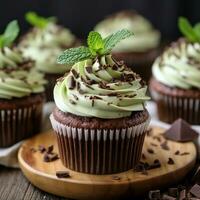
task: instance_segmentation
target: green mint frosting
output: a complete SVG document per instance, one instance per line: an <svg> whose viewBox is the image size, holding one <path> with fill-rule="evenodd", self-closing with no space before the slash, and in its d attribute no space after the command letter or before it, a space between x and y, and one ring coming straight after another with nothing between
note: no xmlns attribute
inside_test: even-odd
<svg viewBox="0 0 200 200"><path fill-rule="evenodd" d="M71 68L71 66L63 65L58 65L56 62L56 57L62 53L64 49L65 49L74 45L75 41L75 36L67 29L59 26L53 23L49 23L45 28L41 29L36 27L25 36L20 43L19 46L22 52L25 57L30 58L36 61L36 66L39 71L46 73L56 74L58 73L62 74L67 71Z"/></svg>
<svg viewBox="0 0 200 200"><path fill-rule="evenodd" d="M171 87L175 87L183 89L187 89L196 88L200 89L200 43L191 43L184 39L180 39L180 40L175 43L174 43L159 57L158 57L153 65L153 76L160 82L166 85Z"/></svg>
<svg viewBox="0 0 200 200"><path fill-rule="evenodd" d="M43 75L35 70L35 69L32 62L25 60L17 49L11 49L7 47L2 48L4 49L0 49L0 99L8 99L24 97L24 96L28 96L33 93L40 93L44 91L44 84L47 82L43 79Z"/></svg>
<svg viewBox="0 0 200 200"><path fill-rule="evenodd" d="M112 15L97 24L94 30L98 32L103 36L101 37L105 37L114 32L121 29L127 29L133 32L134 32L134 37L131 37L119 43L113 50L113 52L143 52L153 48L155 48L159 45L160 41L160 35L159 31L155 30L150 22L146 19L140 15L133 11L123 11Z"/></svg>
<svg viewBox="0 0 200 200"><path fill-rule="evenodd" d="M122 63L114 61L111 55L103 55L105 56L100 56L95 59L89 59L76 63L71 69L69 74L60 79L55 86L54 91L54 96L55 102L57 106L60 110L64 112L68 112L79 116L94 117L106 119L112 118L119 118L123 117L130 116L133 111L139 111L144 110L144 103L150 98L145 95L147 88L143 83L140 77Z"/></svg>

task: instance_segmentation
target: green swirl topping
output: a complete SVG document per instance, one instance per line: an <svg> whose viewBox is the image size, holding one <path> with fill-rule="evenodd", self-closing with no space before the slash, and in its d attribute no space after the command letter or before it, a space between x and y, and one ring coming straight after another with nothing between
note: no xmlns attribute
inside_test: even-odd
<svg viewBox="0 0 200 200"><path fill-rule="evenodd" d="M54 97L57 107L62 111L72 113L79 116L94 117L106 119L122 118L131 115L133 111L139 111L144 110L144 102L150 98L146 96L146 87L140 77L122 63L114 60L110 54L110 52L115 45L122 40L133 35L133 33L125 29L123 29L103 39L99 33L93 31L89 34L87 42L89 47L80 47L66 50L63 54L58 57L58 62L64 64L64 63L71 64L75 63L70 71L70 73L59 80L54 89Z"/></svg>
<svg viewBox="0 0 200 200"><path fill-rule="evenodd" d="M71 67L70 65L66 66L67 65L58 65L55 58L59 55L60 55L63 50L74 45L75 43L75 36L67 29L59 26L54 23L48 23L45 27L41 29L36 27L25 36L20 43L19 46L24 56L33 60L36 61L36 66L38 70L43 72L46 73L51 73L53 74L58 73L62 74L66 71L68 71Z"/></svg>
<svg viewBox="0 0 200 200"><path fill-rule="evenodd" d="M160 41L160 35L159 31L155 30L150 22L146 19L134 11L129 10L131 11L122 11L112 15L100 22L95 26L94 30L97 31L102 34L102 36L106 37L114 31L116 31L120 29L125 28L133 32L134 32L135 36L134 38L127 38L129 39L123 41L119 44L112 50L115 52L143 52L153 48L155 48L159 45Z"/></svg>
<svg viewBox="0 0 200 200"><path fill-rule="evenodd" d="M146 91L146 87L141 80L141 78L133 72L122 63L117 62L112 59L111 55L106 55L98 58L94 61L90 59L77 63L73 67L69 74L61 79L56 85L54 89L54 96L55 102L57 106L61 111L65 112L69 112L79 116L93 117L104 118L104 119L111 118L119 118L123 117L130 116L133 111L137 111L144 110L144 102L150 98L145 95Z"/></svg>
<svg viewBox="0 0 200 200"><path fill-rule="evenodd" d="M180 39L178 42L174 43L159 57L158 57L153 65L153 75L157 80L166 85L171 87L175 87L184 89L199 88L200 90L200 43L191 43L184 39Z"/></svg>
<svg viewBox="0 0 200 200"><path fill-rule="evenodd" d="M0 49L0 99L8 99L24 97L24 96L28 96L33 93L40 93L44 91L44 84L47 82L43 79L43 75L35 70L35 69L32 62L25 60L24 59L21 54L16 50L18 49L11 49L7 47L2 48L4 49Z"/></svg>

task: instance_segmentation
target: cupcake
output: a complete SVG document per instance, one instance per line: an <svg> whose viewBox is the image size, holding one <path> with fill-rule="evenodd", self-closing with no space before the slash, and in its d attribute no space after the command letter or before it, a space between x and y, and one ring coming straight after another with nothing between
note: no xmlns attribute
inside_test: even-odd
<svg viewBox="0 0 200 200"><path fill-rule="evenodd" d="M58 25L55 22L55 18L45 18L38 16L35 12L30 12L26 14L26 19L30 24L34 26L21 40L19 45L22 52L24 56L31 59L35 61L37 70L45 74L45 78L48 80L48 84L46 86L46 91L47 101L53 100L52 92L57 78L61 76L65 73L68 72L71 66L63 65L58 65L55 59L64 49L72 47L77 45L78 41L72 33L68 29Z"/></svg>
<svg viewBox="0 0 200 200"><path fill-rule="evenodd" d="M150 89L152 96L155 101L157 105L158 116L160 120L164 122L171 123L178 118L181 118L192 124L200 125L200 36L200 31L197 32L196 26L193 28L185 18L179 18L179 25L180 29L185 37L178 40L179 41L174 42L165 50L161 56L157 58L153 65L153 76L150 82Z"/></svg>
<svg viewBox="0 0 200 200"><path fill-rule="evenodd" d="M7 147L12 145L23 139L33 135L39 132L41 123L42 113L42 108L44 100L44 85L46 81L43 78L43 74L36 71L33 62L24 58L19 50L15 47L11 47L13 42L18 35L19 29L17 21L13 21L9 23L3 35L1 35L0 50L0 147Z"/></svg>
<svg viewBox="0 0 200 200"><path fill-rule="evenodd" d="M73 48L65 51L58 59L58 63L74 64L69 73L63 77L59 79L54 89L54 99L57 106L50 117L51 123L56 135L59 149L60 157L63 163L68 168L80 172L94 174L104 174L121 172L134 168L140 159L144 138L149 122L149 115L145 107L145 101L150 98L145 95L147 88L142 79L121 61L119 62L114 59L110 53L112 49L119 41L128 37L132 36L132 32L124 29L103 39L98 32L91 32L88 37L88 47Z"/></svg>
<svg viewBox="0 0 200 200"><path fill-rule="evenodd" d="M113 55L116 59L123 60L130 66L134 67L134 71L142 75L142 76L147 82L151 75L151 66L154 60L158 55L159 51L160 39L160 32L154 29L151 23L146 19L133 10L125 10L127 11L122 11L109 16L105 19L97 24L94 30L100 32L104 37L108 35L114 31L124 28L128 29L134 32L134 37L128 39L123 41L119 44L113 49Z"/></svg>

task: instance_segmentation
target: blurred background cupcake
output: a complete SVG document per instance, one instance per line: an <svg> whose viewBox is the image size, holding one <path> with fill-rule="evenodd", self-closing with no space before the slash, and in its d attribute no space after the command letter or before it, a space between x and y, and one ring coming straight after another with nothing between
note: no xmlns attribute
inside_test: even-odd
<svg viewBox="0 0 200 200"><path fill-rule="evenodd" d="M160 120L169 123L174 122L177 118L181 118L192 124L200 125L200 28L199 23L193 27L186 18L179 18L179 27L181 31L185 37L180 39L177 41L172 43L164 52L161 56L157 58L153 65L153 77L150 83L150 89L153 99L156 101L158 114Z"/></svg>
<svg viewBox="0 0 200 200"><path fill-rule="evenodd" d="M123 41L119 44L113 49L113 56L118 59L126 62L128 66L133 68L137 73L141 74L143 78L147 81L149 80L151 73L151 66L154 60L159 54L160 38L160 32L153 27L150 21L145 18L139 14L135 11L131 10L124 10L111 15L106 18L102 21L97 24L94 29L95 30L101 33L104 37L115 31L125 28L134 32L134 37L128 39Z"/></svg>
<svg viewBox="0 0 200 200"><path fill-rule="evenodd" d="M48 80L48 84L46 86L46 91L47 101L51 101L53 97L52 96L53 86L55 85L56 79L65 73L68 72L71 66L63 65L58 65L56 62L56 58L63 50L77 45L80 42L76 38L70 31L70 30L66 28L56 24L56 18L52 17L46 18L39 16L34 12L28 12L26 15L26 20L34 27L30 30L21 39L19 45L20 49L25 57L29 58L35 61L37 70L45 74L45 78Z"/></svg>
<svg viewBox="0 0 200 200"><path fill-rule="evenodd" d="M11 47L13 43L19 32L19 29L17 21L11 21L8 25L3 35L1 35L0 46L0 131L0 147L5 147L10 146L25 138L32 136L34 134L39 133L41 125L43 103L45 99L44 96L44 86L46 82L43 77L43 74L37 71L36 70L33 61L24 58L18 48L14 47Z"/></svg>
<svg viewBox="0 0 200 200"><path fill-rule="evenodd" d="M87 40L89 48L84 47L73 49L73 51L65 51L58 59L59 62L68 64L75 63L69 73L60 79L55 86L54 91L54 96L56 107L50 117L53 128L57 136L60 157L63 163L66 167L76 171L94 174L109 174L125 171L134 168L138 163L140 159L145 135L150 121L149 114L145 107L145 102L150 98L146 96L147 87L139 76L124 64L114 60L110 52L116 41L119 42L119 38L126 38L133 34L127 30L123 30L112 36L112 42L108 39L106 43L97 32L91 32Z"/></svg>

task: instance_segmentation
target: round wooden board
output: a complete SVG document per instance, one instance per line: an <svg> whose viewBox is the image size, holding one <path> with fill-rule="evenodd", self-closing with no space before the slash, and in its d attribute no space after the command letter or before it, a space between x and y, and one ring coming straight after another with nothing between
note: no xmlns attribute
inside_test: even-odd
<svg viewBox="0 0 200 200"><path fill-rule="evenodd" d="M43 145L47 147L53 144L54 146L54 152L58 152L55 135L50 131L36 136L24 142L19 151L18 156L21 169L29 181L34 185L44 191L61 196L76 199L91 199L114 198L129 195L133 196L143 194L148 190L168 186L177 182L184 178L184 177L191 169L194 166L196 158L196 150L195 146L192 142L182 143L167 141L167 144L170 150L165 150L160 146L165 140L162 135L163 129L156 127L152 127L151 136L146 136L143 149L143 153L146 157L144 161L152 164L156 158L161 162L161 167L156 169L148 170L148 175L145 175L140 172L136 172L132 170L117 174L115 174L116 178L112 175L91 175L82 173L78 173L65 168L59 160L47 163L43 161L43 155L39 152L33 152L30 148L38 148L38 145ZM56 178L56 171L69 171L71 178ZM168 159L171 158L175 161L173 165L168 164ZM181 153L185 153L187 155L174 155L177 150ZM147 149L153 149L154 153L149 153Z"/></svg>

